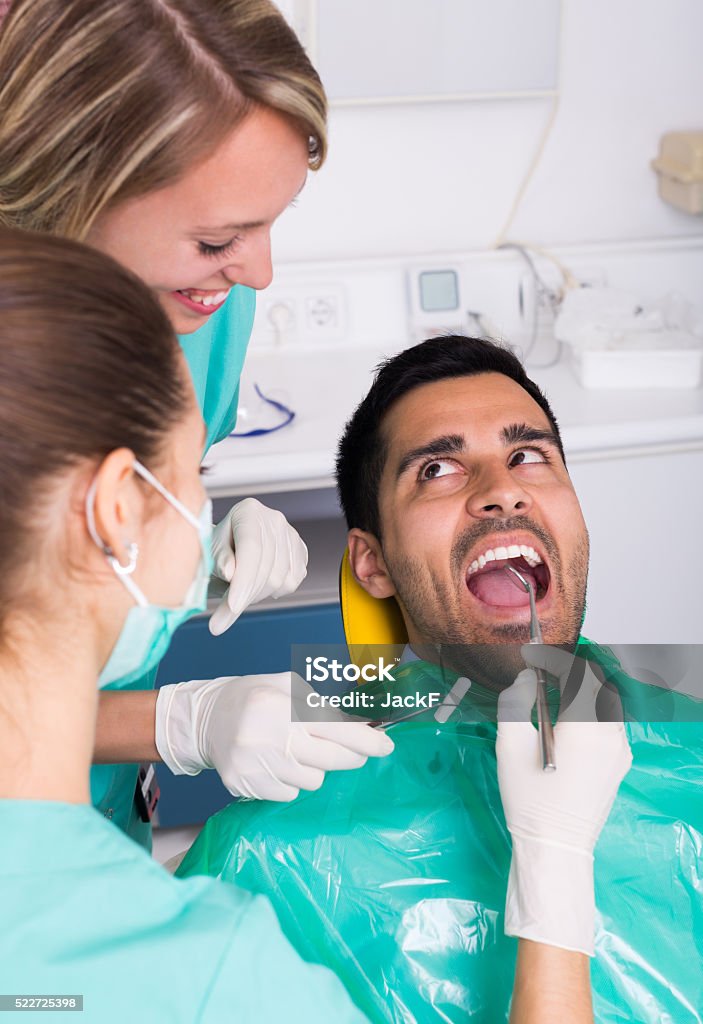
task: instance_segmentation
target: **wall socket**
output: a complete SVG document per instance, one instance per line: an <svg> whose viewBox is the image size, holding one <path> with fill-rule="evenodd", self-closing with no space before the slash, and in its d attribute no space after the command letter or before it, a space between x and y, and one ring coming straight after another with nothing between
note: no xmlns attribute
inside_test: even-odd
<svg viewBox="0 0 703 1024"><path fill-rule="evenodd" d="M316 287L305 288L303 336L310 341L339 341L344 340L347 324L345 290L341 285L323 285Z"/></svg>
<svg viewBox="0 0 703 1024"><path fill-rule="evenodd" d="M284 291L277 292L273 289L267 293L262 318L257 318L261 330L261 344L274 346L285 345L305 346L341 342L346 339L348 330L346 291L341 284L303 283L294 289L288 288Z"/></svg>

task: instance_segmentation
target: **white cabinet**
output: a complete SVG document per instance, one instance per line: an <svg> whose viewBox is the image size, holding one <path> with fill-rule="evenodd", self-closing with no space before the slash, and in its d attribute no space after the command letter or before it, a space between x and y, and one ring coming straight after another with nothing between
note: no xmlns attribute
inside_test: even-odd
<svg viewBox="0 0 703 1024"><path fill-rule="evenodd" d="M703 641L703 546L701 542L701 523L703 507L703 443L700 450L589 459L570 465L570 473L581 502L591 541L591 562L585 635L607 645L629 644L697 643Z"/></svg>

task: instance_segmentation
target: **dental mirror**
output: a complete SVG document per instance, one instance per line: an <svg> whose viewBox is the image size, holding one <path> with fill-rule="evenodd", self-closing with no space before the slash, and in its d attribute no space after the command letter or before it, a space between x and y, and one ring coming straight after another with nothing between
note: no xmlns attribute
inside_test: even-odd
<svg viewBox="0 0 703 1024"><path fill-rule="evenodd" d="M546 679L544 671L540 668L535 668L537 679L537 699L538 727L541 744L543 771L556 771L553 730L547 702ZM530 644L543 644L542 633L536 609L535 589L532 581L512 566L508 565L503 568L509 578L515 585L528 593L530 605Z"/></svg>

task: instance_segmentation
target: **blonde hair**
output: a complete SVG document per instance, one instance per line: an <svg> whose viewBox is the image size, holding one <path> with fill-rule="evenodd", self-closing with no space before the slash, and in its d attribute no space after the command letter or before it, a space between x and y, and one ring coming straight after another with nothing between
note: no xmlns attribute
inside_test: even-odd
<svg viewBox="0 0 703 1024"><path fill-rule="evenodd" d="M198 161L205 158L256 105L266 106L287 118L308 142L310 168L318 169L326 155L326 99L321 82L292 30L270 0L15 0L0 29L0 224L84 240L97 217L109 207L173 183Z"/></svg>

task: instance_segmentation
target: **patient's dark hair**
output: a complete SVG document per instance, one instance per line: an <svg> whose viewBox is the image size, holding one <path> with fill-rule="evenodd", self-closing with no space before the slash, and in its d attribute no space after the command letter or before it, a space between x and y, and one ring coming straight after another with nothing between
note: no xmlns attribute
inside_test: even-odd
<svg viewBox="0 0 703 1024"><path fill-rule="evenodd" d="M381 528L378 501L379 486L387 456L387 446L381 430L384 417L399 399L419 386L444 379L488 373L500 373L515 381L532 397L545 413L556 435L561 455L565 462L564 453L558 426L547 399L539 388L527 375L518 358L506 347L488 340L457 335L430 338L379 364L372 387L347 424L339 444L336 465L337 484L341 505L349 528L359 528L381 538Z"/></svg>
<svg viewBox="0 0 703 1024"><path fill-rule="evenodd" d="M186 413L189 396L180 350L170 322L149 289L139 279L106 256L79 243L41 234L0 228L0 566L0 634L9 609L16 606L24 586L29 585L33 531L48 512L53 481L72 466L99 461L115 448L128 447L147 467L161 456L172 428Z"/></svg>

